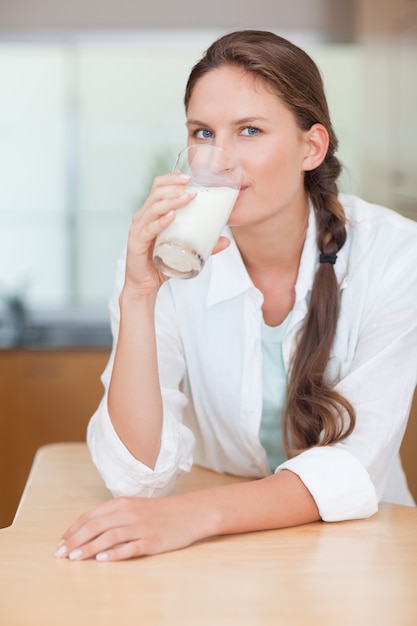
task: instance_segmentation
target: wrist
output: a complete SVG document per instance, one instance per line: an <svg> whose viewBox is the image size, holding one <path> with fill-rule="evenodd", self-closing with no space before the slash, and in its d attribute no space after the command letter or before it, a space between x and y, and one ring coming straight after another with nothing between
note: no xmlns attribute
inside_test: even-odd
<svg viewBox="0 0 417 626"><path fill-rule="evenodd" d="M222 517L216 500L213 496L212 489L204 489L193 492L190 492L176 497L183 499L183 502L186 513L186 522L189 529L193 536L193 542L200 540L209 538L220 534L221 522Z"/></svg>
<svg viewBox="0 0 417 626"><path fill-rule="evenodd" d="M157 295L157 291L153 291L148 293L143 293L138 287L125 284L122 289L119 296L119 305L121 310L128 307L140 307L154 309Z"/></svg>

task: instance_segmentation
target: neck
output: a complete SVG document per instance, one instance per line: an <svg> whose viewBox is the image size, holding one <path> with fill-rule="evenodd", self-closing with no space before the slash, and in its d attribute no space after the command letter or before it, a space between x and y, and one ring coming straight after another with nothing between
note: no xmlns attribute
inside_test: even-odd
<svg viewBox="0 0 417 626"><path fill-rule="evenodd" d="M280 218L275 220L275 224L260 224L248 227L233 227L234 236L247 270L255 286L262 292L264 297L263 307L263 314L265 322L272 327L281 323L293 307L295 299L295 286L308 223L309 210L307 205L298 216L293 213L290 219Z"/></svg>
<svg viewBox="0 0 417 626"><path fill-rule="evenodd" d="M285 272L294 267L298 268L305 240L309 215L308 205L298 214L282 217L278 216L274 222L262 223L256 225L232 227L234 238L239 249L248 272L267 271L272 269Z"/></svg>

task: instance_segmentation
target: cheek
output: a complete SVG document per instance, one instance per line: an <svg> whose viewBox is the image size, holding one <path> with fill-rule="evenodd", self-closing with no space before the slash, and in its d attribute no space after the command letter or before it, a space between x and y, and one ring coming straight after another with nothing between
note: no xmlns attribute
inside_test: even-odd
<svg viewBox="0 0 417 626"><path fill-rule="evenodd" d="M259 180L266 186L270 188L284 188L293 187L294 185L298 186L302 177L302 163L300 151L297 146L289 144L286 149L281 148L258 160L257 169Z"/></svg>
<svg viewBox="0 0 417 626"><path fill-rule="evenodd" d="M273 147L269 146L269 149L259 146L259 149L251 151L249 154L242 156L241 163L254 181L266 181L273 182L273 179L280 173L288 170L293 157L288 150L284 150L282 146Z"/></svg>
<svg viewBox="0 0 417 626"><path fill-rule="evenodd" d="M255 186L258 191L264 195L268 195L271 193L276 193L277 189L281 189L294 183L296 174L299 174L298 170L291 164L291 158L284 154L276 154L265 158L259 159L253 171Z"/></svg>

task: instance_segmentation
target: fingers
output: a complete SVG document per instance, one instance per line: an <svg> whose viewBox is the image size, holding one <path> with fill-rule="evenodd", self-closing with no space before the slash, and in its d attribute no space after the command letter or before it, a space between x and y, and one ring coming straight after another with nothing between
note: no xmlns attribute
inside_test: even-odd
<svg viewBox="0 0 417 626"><path fill-rule="evenodd" d="M175 217L175 212L188 204L196 196L196 191L189 189L185 190L168 196L164 193L160 198L152 197L152 203L148 208L144 205L133 215L131 234L135 237L140 236L143 241L152 241ZM151 195L148 200L151 201Z"/></svg>
<svg viewBox="0 0 417 626"><path fill-rule="evenodd" d="M154 243L157 236L175 219L176 211L187 205L196 194L187 187L189 177L174 173L156 177L153 183L149 194L141 207L137 210L133 216L128 236L125 279L124 289L133 289L134 293L144 295L155 292L168 277L163 275L153 264L152 256Z"/></svg>
<svg viewBox="0 0 417 626"><path fill-rule="evenodd" d="M190 177L175 173L163 176L156 177L153 183L148 196L136 215L140 215L149 211L154 219L160 217L165 214L170 210L178 208L195 196L195 192L192 189L187 187Z"/></svg>
<svg viewBox="0 0 417 626"><path fill-rule="evenodd" d="M84 514L66 531L58 545L57 556L68 556L71 558L79 558L82 556L78 552L82 550L84 559L92 555L91 547L87 549L87 546L93 544L98 538L103 536L110 530L116 528L123 528L131 522L133 517L130 512L128 498L118 498L107 502ZM121 541L126 539L121 534L117 536L113 532L113 537L114 541ZM109 546L98 544L98 550ZM72 554L76 550L76 555Z"/></svg>
<svg viewBox="0 0 417 626"><path fill-rule="evenodd" d="M130 232L130 238L132 242L148 244L175 218L175 211L185 206L195 197L196 191L186 186L189 181L189 177L176 174L171 174L155 178L149 194L141 207L137 210L133 216Z"/></svg>
<svg viewBox="0 0 417 626"><path fill-rule="evenodd" d="M149 537L144 538L139 538L117 543L109 543L109 547L95 551L95 545L91 557L99 561L117 561L126 560L158 553L159 551L157 548L158 543L150 541Z"/></svg>
<svg viewBox="0 0 417 626"><path fill-rule="evenodd" d="M55 554L56 558L68 558L72 560L84 560L94 558L98 560L118 560L127 559L157 552L158 540L147 520L146 513L147 506L141 506L141 499L131 498L116 498L81 516L63 536L57 547Z"/></svg>
<svg viewBox="0 0 417 626"><path fill-rule="evenodd" d="M131 541L103 551L96 554L95 559L98 561L115 561L126 560L131 559L137 557L144 556L146 553L143 548L143 543L140 539L135 541Z"/></svg>
<svg viewBox="0 0 417 626"><path fill-rule="evenodd" d="M217 242L214 248L212 253L213 255L218 253L226 249L230 245L230 241L227 237L221 236Z"/></svg>
<svg viewBox="0 0 417 626"><path fill-rule="evenodd" d="M67 555L70 560L85 560L95 558L100 555L97 560L119 560L144 555L143 540L141 537L137 537L133 526L121 526L104 532L93 539L82 544L78 547L70 549L67 545L68 554Z"/></svg>

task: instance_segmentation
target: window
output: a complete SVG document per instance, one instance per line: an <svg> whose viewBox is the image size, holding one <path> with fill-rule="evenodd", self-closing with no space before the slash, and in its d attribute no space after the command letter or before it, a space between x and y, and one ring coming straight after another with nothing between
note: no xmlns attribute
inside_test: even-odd
<svg viewBox="0 0 417 626"><path fill-rule="evenodd" d="M31 308L105 307L112 285L116 260L123 248L132 214L145 197L154 175L170 170L176 153L185 143L185 119L182 102L185 83L191 67L218 33L173 31L165 32L146 31L126 37L111 35L73 37L64 40L0 41L0 263L0 295L21 295ZM354 115L358 102L355 46L315 44L310 51L324 72L329 99L341 145L340 157L348 167L345 184L352 191L358 183Z"/></svg>

